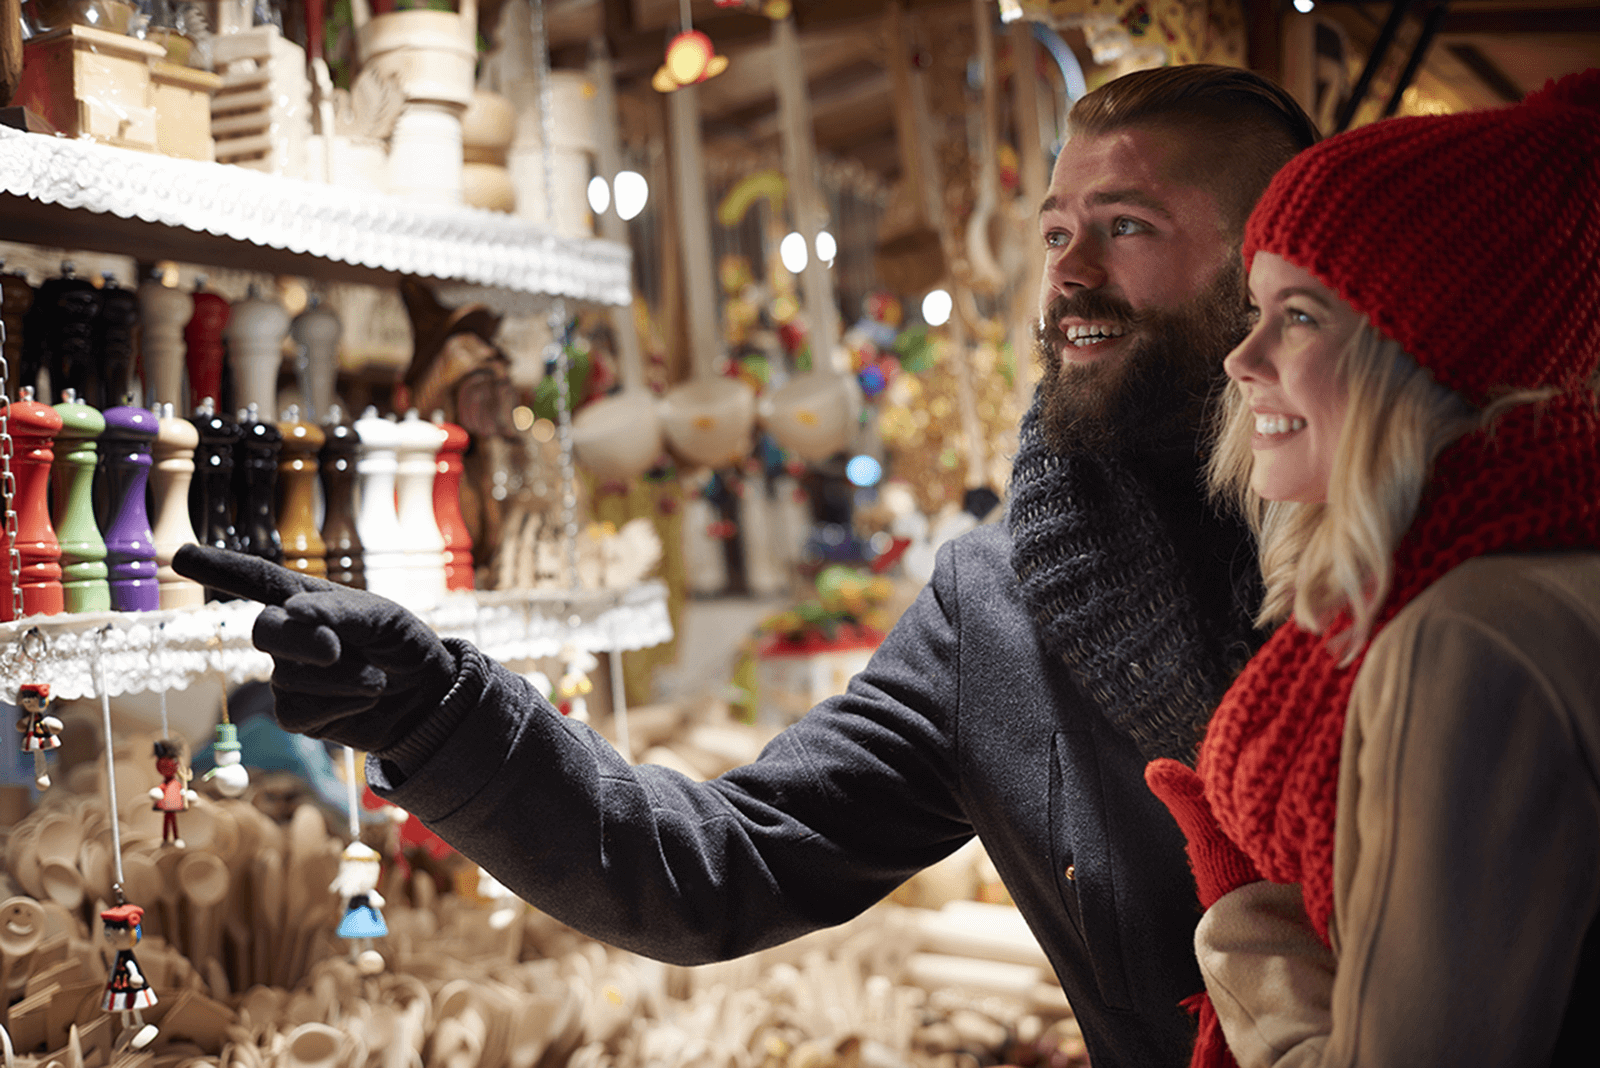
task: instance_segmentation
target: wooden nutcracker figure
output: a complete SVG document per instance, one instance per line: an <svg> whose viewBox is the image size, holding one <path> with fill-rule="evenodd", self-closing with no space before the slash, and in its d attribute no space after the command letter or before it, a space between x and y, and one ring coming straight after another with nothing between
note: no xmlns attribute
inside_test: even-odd
<svg viewBox="0 0 1600 1068"><path fill-rule="evenodd" d="M153 802L153 809L163 814L162 840L163 846L169 842L176 848L185 848L185 843L178 834L177 813L187 809L189 803L198 799L198 794L189 786L193 773L186 763L181 760L180 745L164 738L153 743L156 767L163 780L161 786L150 788L149 795Z"/></svg>
<svg viewBox="0 0 1600 1068"><path fill-rule="evenodd" d="M329 888L343 898L344 913L336 931L338 937L351 940L351 957L361 972L372 975L384 967L383 957L371 947L371 940L388 935L388 928L380 910L386 903L377 888L381 872L381 859L376 850L356 840L343 851L338 874Z"/></svg>
<svg viewBox="0 0 1600 1068"><path fill-rule="evenodd" d="M144 1022L141 1010L157 1004L157 996L140 969L132 950L140 939L143 910L139 905L121 904L101 912L105 938L117 952L102 999L102 1009L107 1012L118 1011L130 1048L143 1050L159 1032L155 1026Z"/></svg>
<svg viewBox="0 0 1600 1068"><path fill-rule="evenodd" d="M17 701L22 713L16 724L18 731L22 733L21 750L33 753L36 784L40 790L47 789L51 784L45 752L60 747L59 734L63 728L62 720L46 713L50 700L50 687L46 684L21 684Z"/></svg>

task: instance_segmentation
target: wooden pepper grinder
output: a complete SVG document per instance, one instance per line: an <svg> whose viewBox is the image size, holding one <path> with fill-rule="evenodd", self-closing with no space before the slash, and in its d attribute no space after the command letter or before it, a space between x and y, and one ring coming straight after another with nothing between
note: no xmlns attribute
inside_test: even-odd
<svg viewBox="0 0 1600 1068"><path fill-rule="evenodd" d="M120 405L104 412L106 427L101 439L106 465L110 515L105 531L112 609L119 611L148 611L160 608L155 548L146 506L146 489L152 465L151 446L158 433L158 418L146 409Z"/></svg>
<svg viewBox="0 0 1600 1068"><path fill-rule="evenodd" d="M234 304L224 331L236 390L236 405L241 408L253 407L267 419L277 408L277 380L282 361L283 344L290 328L290 316L277 301L261 297L257 288L252 285L245 300Z"/></svg>
<svg viewBox="0 0 1600 1068"><path fill-rule="evenodd" d="M195 318L196 299L187 292L164 285L154 277L143 282L137 290L141 320L141 346L147 398L154 404L170 404L177 408L193 408L181 394L185 352L185 329ZM220 362L220 340L217 355Z"/></svg>
<svg viewBox="0 0 1600 1068"><path fill-rule="evenodd" d="M446 589L450 591L471 590L475 587L471 536L462 514L460 502L460 487L464 469L463 455L470 442L469 434L461 426L444 421L442 412L434 412L433 421L446 435L438 452L433 494L434 515L444 543Z"/></svg>
<svg viewBox="0 0 1600 1068"><path fill-rule="evenodd" d="M318 454L325 441L324 432L313 423L301 420L298 408L292 405L277 426L283 440L278 465L278 510L277 521L284 566L292 570L317 577L326 577L326 547L316 525L314 510L314 497L318 468Z"/></svg>
<svg viewBox="0 0 1600 1068"><path fill-rule="evenodd" d="M199 442L199 431L189 420L176 417L172 403L160 405L157 435L153 452L152 496L156 516L153 531L158 568L159 602L162 609L196 606L204 603L204 586L175 572L172 567L173 555L184 545L198 542L189 513L189 492L195 470L194 458Z"/></svg>
<svg viewBox="0 0 1600 1068"><path fill-rule="evenodd" d="M2 353L13 373L11 387L13 394L19 381L31 384L31 380L16 378L21 372L23 366L24 334L24 322L34 299L34 292L25 275L13 272L0 273L0 315L5 325L5 340Z"/></svg>
<svg viewBox="0 0 1600 1068"><path fill-rule="evenodd" d="M93 485L98 456L97 440L106 428L105 418L97 409L78 401L74 390L63 390L63 400L54 406L64 425L56 436L56 457L52 470L54 498L53 512L60 544L65 610L72 613L110 610L111 604L106 558L107 549L95 519Z"/></svg>
<svg viewBox="0 0 1600 1068"><path fill-rule="evenodd" d="M342 326L338 316L323 302L318 294L311 294L306 310L293 319L290 332L300 351L301 388L305 401L302 417L312 423L326 419L333 405L336 380L338 347Z"/></svg>
<svg viewBox="0 0 1600 1068"><path fill-rule="evenodd" d="M8 429L13 441L12 469L16 483L16 528L17 572L11 570L10 540L7 536L8 586L21 586L24 615L59 614L64 608L60 563L61 549L51 522L49 503L49 475L53 456L52 441L62 427L62 417L51 407L33 400L33 387L21 386L18 401L11 403ZM14 618L12 597L0 595L0 619L8 621Z"/></svg>
<svg viewBox="0 0 1600 1068"><path fill-rule="evenodd" d="M436 522L433 504L438 452L447 437L443 429L420 418L413 408L399 424L400 440L398 455L397 512L406 552L406 567L413 584L409 606L431 607L442 601L447 588L445 573L445 541Z"/></svg>
<svg viewBox="0 0 1600 1068"><path fill-rule="evenodd" d="M396 511L395 488L400 431L395 422L378 417L375 407L368 407L354 425L360 444L357 463L359 506L356 523L362 550L363 571L367 590L407 604L411 594L404 539Z"/></svg>
<svg viewBox="0 0 1600 1068"><path fill-rule="evenodd" d="M206 397L189 421L195 426L199 442L195 456L196 477L191 485L189 504L191 521L201 545L241 552L242 545L234 523L232 501L234 451L243 433L239 425L227 417L216 412L212 398Z"/></svg>
<svg viewBox="0 0 1600 1068"><path fill-rule="evenodd" d="M223 333L228 323L231 309L227 301L219 295L204 290L204 276L196 279L196 288L191 298L192 312L183 331L185 354L190 386L189 410L198 411L205 399L210 398L217 411L227 411L230 398L224 397L222 391L222 375L224 354Z"/></svg>
<svg viewBox="0 0 1600 1068"><path fill-rule="evenodd" d="M324 504L324 518L321 533L325 548L327 577L332 581L359 589L365 589L362 546L356 526L355 503L356 467L360 441L354 428L343 423L343 413L337 404L328 409L328 418L323 427L325 442L319 455Z"/></svg>
<svg viewBox="0 0 1600 1068"><path fill-rule="evenodd" d="M94 322L93 346L94 358L81 375L78 394L90 404L101 409L120 403L130 394L134 361L134 337L140 323L140 309L137 293L120 287L111 273L102 273L103 284L99 294L98 312Z"/></svg>
<svg viewBox="0 0 1600 1068"><path fill-rule="evenodd" d="M241 543L241 551L277 563L282 563L283 554L275 517L278 457L283 439L275 423L261 420L256 404L250 404L238 414L242 435L235 449L234 491L238 506L236 527Z"/></svg>

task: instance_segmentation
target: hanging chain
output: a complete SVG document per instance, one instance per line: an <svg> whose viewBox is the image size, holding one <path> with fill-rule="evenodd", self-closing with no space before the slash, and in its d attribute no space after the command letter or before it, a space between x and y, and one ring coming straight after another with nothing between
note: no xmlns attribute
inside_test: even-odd
<svg viewBox="0 0 1600 1068"><path fill-rule="evenodd" d="M554 355L557 399L557 421L562 501L561 516L563 531L567 586L575 590L578 585L577 557L576 484L571 433L571 409L568 356L566 343L567 313L564 299L557 295L552 301L547 318L554 353L547 351L546 365ZM552 84L543 0L535 0L532 13L533 48L537 79L537 99L541 136L541 156L546 227L545 244L547 254L553 257L555 250L555 205L553 149L554 125Z"/></svg>
<svg viewBox="0 0 1600 1068"><path fill-rule="evenodd" d="M10 426L11 408L9 393L9 365L4 355L4 348L7 338L5 323L0 318L0 493L4 500L4 515L3 534L6 542L12 603L11 619L20 619L25 615L21 585L21 563L18 542L18 515L16 509L17 486L13 469L14 444Z"/></svg>

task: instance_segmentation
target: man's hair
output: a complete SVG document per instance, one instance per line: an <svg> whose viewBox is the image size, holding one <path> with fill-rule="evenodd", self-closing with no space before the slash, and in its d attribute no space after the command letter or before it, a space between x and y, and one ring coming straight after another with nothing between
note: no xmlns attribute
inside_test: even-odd
<svg viewBox="0 0 1600 1068"><path fill-rule="evenodd" d="M1240 238L1251 210L1274 175L1293 155L1321 139L1315 123L1288 92L1254 72L1220 65L1193 64L1138 71L1113 80L1079 99L1068 116L1068 134L1102 135L1133 127L1162 129L1183 138L1191 148L1181 156L1181 165L1217 198L1230 237Z"/></svg>
<svg viewBox="0 0 1600 1068"><path fill-rule="evenodd" d="M1212 493L1238 506L1256 534L1265 595L1256 623L1263 626L1293 618L1307 630L1322 631L1347 607L1353 624L1335 638L1348 660L1365 644L1392 584L1394 552L1415 518L1436 457L1466 433L1491 425L1510 408L1548 398L1555 390L1523 390L1504 395L1481 410L1437 381L1394 341L1364 322L1338 358L1335 371L1348 388L1346 414L1337 440L1325 504L1265 501L1250 489L1255 420L1236 381L1228 385L1219 416L1219 431L1208 471Z"/></svg>

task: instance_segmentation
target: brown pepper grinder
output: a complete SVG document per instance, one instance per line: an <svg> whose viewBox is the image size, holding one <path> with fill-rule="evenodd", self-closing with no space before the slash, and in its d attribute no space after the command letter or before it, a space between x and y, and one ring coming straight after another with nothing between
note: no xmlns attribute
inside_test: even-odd
<svg viewBox="0 0 1600 1068"><path fill-rule="evenodd" d="M324 577L327 573L324 540L317 529L314 512L314 491L319 468L318 456L325 440L324 432L314 424L300 419L298 406L289 406L278 426L282 439L278 467L278 501L277 522L283 557L283 565L291 570L316 577Z"/></svg>

